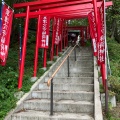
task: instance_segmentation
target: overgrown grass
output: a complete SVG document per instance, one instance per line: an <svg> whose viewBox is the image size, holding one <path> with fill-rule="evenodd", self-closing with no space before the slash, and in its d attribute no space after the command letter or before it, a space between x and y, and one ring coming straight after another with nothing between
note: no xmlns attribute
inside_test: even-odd
<svg viewBox="0 0 120 120"><path fill-rule="evenodd" d="M110 61L111 66L112 76L109 76L108 78L111 84L111 90L116 93L117 101L119 101L120 103L120 44L113 39L107 38L108 46L109 55Z"/></svg>
<svg viewBox="0 0 120 120"><path fill-rule="evenodd" d="M14 97L14 93L18 91L17 87L18 83L19 65L19 42L15 42L15 40L13 44L12 42L9 50L9 54L6 66L4 67L0 66L0 120L3 120L6 115L10 110L16 106L17 99ZM25 64L25 68L23 80L23 86L21 90L24 92L28 92L30 89L33 83L30 82L30 79L33 74L34 57L35 45L35 36L32 34L31 34L28 40L27 46L26 59ZM37 76L39 77L43 75L45 71L41 69L39 69L40 68L42 67L42 51L40 48L39 52L38 73ZM49 65L48 67L50 67Z"/></svg>
<svg viewBox="0 0 120 120"><path fill-rule="evenodd" d="M111 76L108 76L108 79L110 83L110 86L109 91L113 91L111 92L115 93L117 100L117 107L113 108L112 108L110 103L109 107L109 111L105 117L104 115L104 120L120 120L120 112L119 108L120 104L120 44L113 39L109 38L107 38L108 49L109 53L110 62L112 74Z"/></svg>

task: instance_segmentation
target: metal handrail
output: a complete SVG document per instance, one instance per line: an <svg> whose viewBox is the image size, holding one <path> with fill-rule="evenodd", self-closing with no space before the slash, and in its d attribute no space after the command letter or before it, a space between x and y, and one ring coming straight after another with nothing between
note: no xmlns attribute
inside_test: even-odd
<svg viewBox="0 0 120 120"><path fill-rule="evenodd" d="M48 80L47 83L48 88L49 87L51 82L51 81L59 70L67 59L73 51L74 49L77 45L76 44L73 48L65 58L56 70ZM76 61L76 56L75 59Z"/></svg>
<svg viewBox="0 0 120 120"><path fill-rule="evenodd" d="M75 48L77 45L75 45L71 51L69 53L64 59L62 62L55 71L52 75L48 80L47 83L48 88L49 87L51 83L50 96L50 115L53 115L53 79L56 74L65 62L67 59L68 61L68 65L67 63L68 67L68 78L69 76L69 58L70 54L74 51L73 50L75 50L74 52L75 56L75 62L76 60L76 52Z"/></svg>

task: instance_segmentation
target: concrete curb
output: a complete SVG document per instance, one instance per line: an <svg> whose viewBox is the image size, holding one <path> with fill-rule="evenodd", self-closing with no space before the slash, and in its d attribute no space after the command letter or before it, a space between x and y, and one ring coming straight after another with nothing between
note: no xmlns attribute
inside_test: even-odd
<svg viewBox="0 0 120 120"><path fill-rule="evenodd" d="M15 104L17 105L15 109L11 110L7 115L4 120L11 120L11 118L12 114L19 111L20 110L22 110L23 106L23 101L27 100L31 98L31 95L32 91L38 89L39 85L40 82L44 81L45 77L48 77L49 72L54 70L52 69L58 64L60 64L61 60L62 59L63 59L66 54L70 49L72 47L70 47L67 49L66 50L62 55L62 56L57 59L55 63L51 66L49 70L45 72L43 76L42 76L34 83L29 92L24 94L24 96Z"/></svg>
<svg viewBox="0 0 120 120"><path fill-rule="evenodd" d="M95 120L103 120L102 109L100 98L99 84L98 77L98 70L96 64L97 64L97 60L95 56L94 59L94 108L95 106L94 116Z"/></svg>

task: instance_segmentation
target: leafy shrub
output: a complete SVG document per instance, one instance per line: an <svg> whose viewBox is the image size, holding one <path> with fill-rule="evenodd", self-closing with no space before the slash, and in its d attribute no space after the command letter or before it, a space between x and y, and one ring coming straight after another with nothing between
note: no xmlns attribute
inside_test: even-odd
<svg viewBox="0 0 120 120"><path fill-rule="evenodd" d="M120 78L119 77L111 76L109 77L108 78L109 82L110 80L111 88L110 88L112 92L113 90L116 94L117 100L120 101Z"/></svg>
<svg viewBox="0 0 120 120"><path fill-rule="evenodd" d="M111 91L115 92L117 97L117 100L120 101L120 45L115 39L107 38L108 48L109 55L111 68L112 74L113 75L108 78L110 82L111 86Z"/></svg>

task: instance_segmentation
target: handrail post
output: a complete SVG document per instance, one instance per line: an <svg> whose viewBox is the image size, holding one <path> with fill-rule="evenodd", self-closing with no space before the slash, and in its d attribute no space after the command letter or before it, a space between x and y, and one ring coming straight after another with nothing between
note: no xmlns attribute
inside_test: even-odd
<svg viewBox="0 0 120 120"><path fill-rule="evenodd" d="M74 50L75 60L76 62L76 47Z"/></svg>
<svg viewBox="0 0 120 120"><path fill-rule="evenodd" d="M50 106L50 113L51 117L53 114L53 77L51 80L51 85L50 94L51 92L50 97L51 101Z"/></svg>
<svg viewBox="0 0 120 120"><path fill-rule="evenodd" d="M105 80L105 112L107 115L108 111L108 87L107 80Z"/></svg>
<svg viewBox="0 0 120 120"><path fill-rule="evenodd" d="M68 63L67 61L68 65L67 63L68 69L68 78L69 76L69 55L67 59Z"/></svg>
<svg viewBox="0 0 120 120"><path fill-rule="evenodd" d="M76 44L73 48L65 58L60 65L52 75L47 82L47 84L48 88L51 84L50 95L50 114L52 117L53 113L53 79L56 74L59 70L65 61L67 60L67 66L68 64L67 68L68 66L68 78L70 73L69 70L69 57L71 53L72 53L76 46Z"/></svg>

